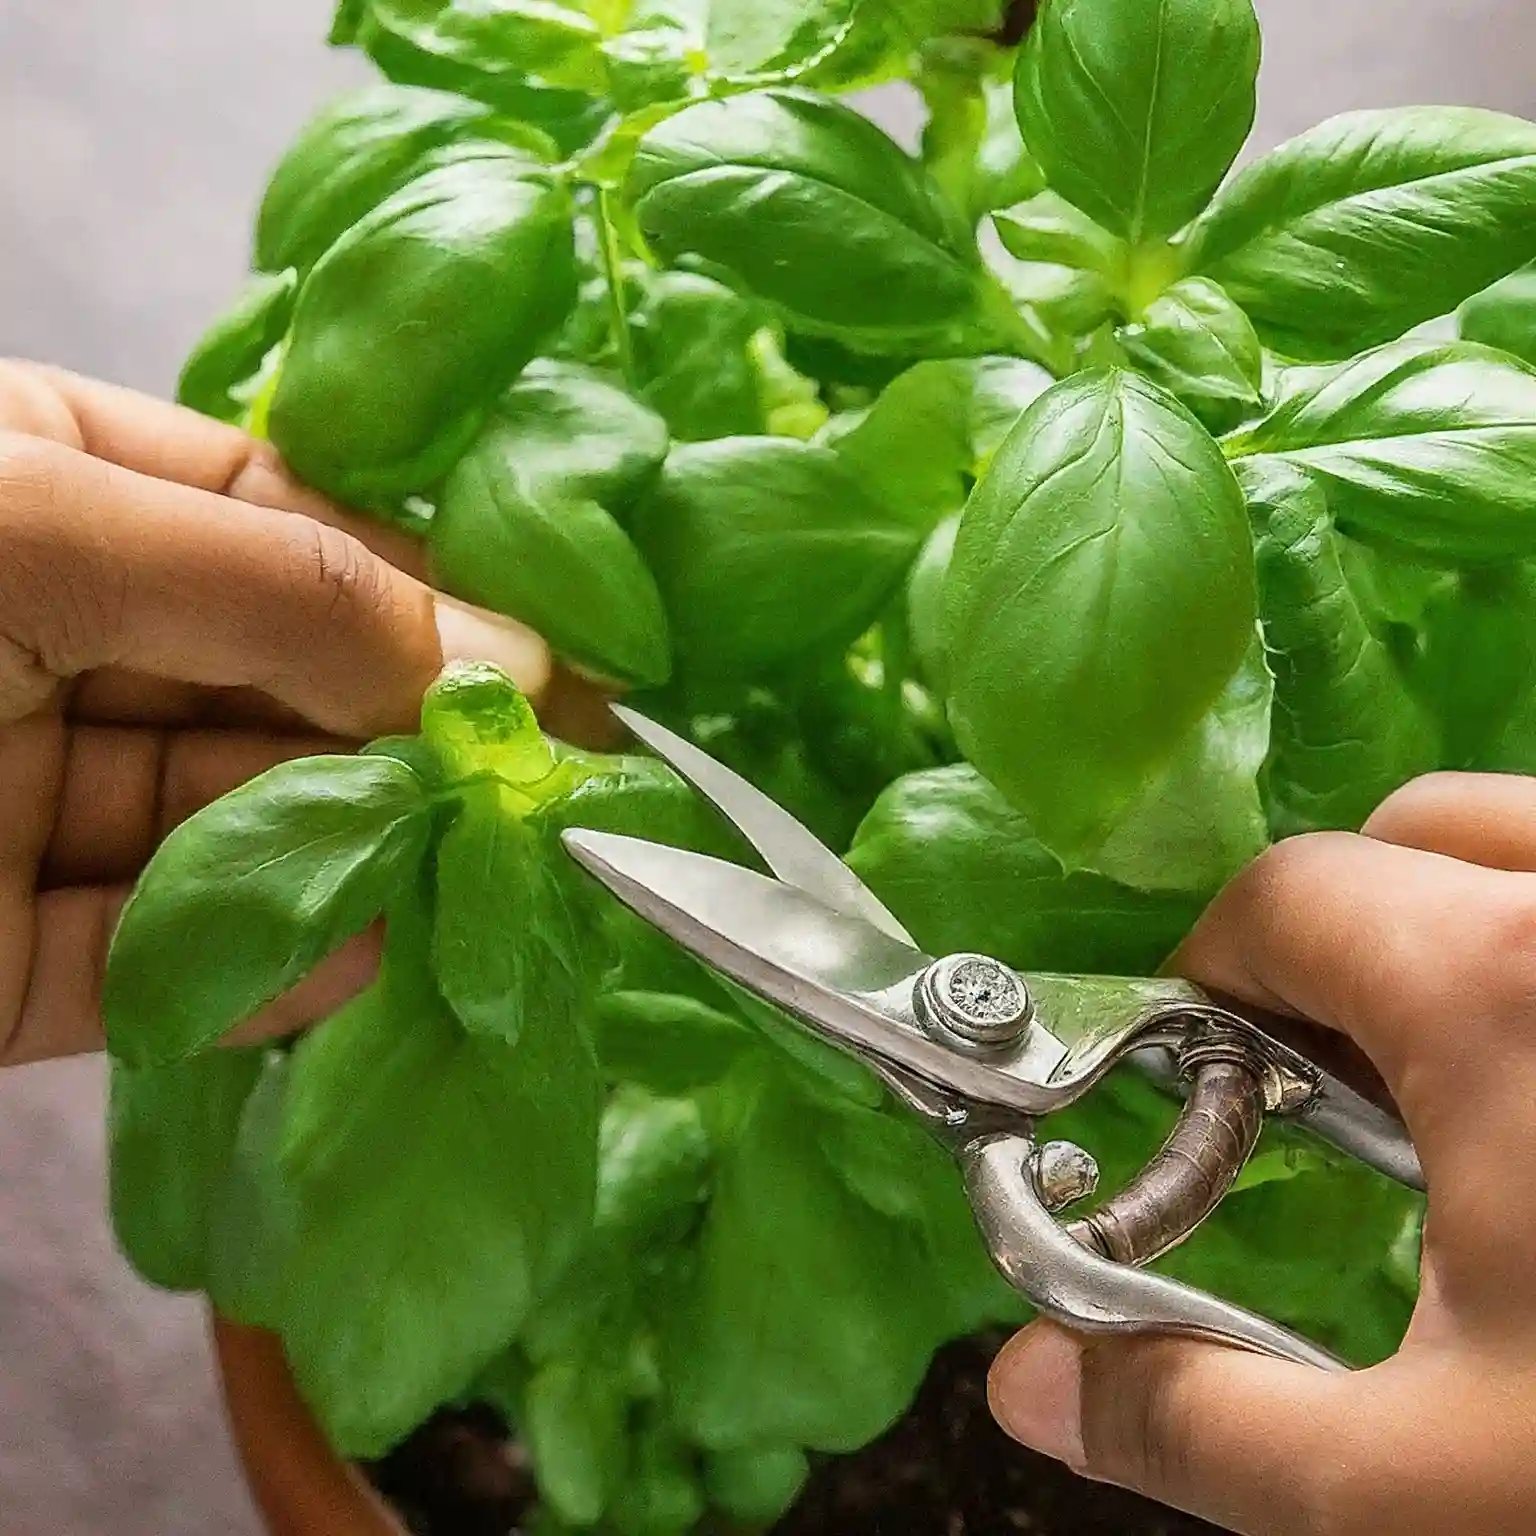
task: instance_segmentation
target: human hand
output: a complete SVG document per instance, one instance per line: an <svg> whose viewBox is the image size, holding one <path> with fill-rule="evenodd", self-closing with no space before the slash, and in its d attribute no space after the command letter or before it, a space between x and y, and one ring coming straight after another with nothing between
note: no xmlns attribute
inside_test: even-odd
<svg viewBox="0 0 1536 1536"><path fill-rule="evenodd" d="M0 1066L90 1049L102 1043L97 1001L107 945L132 880L165 832L196 809L278 761L414 726L422 695L448 657L498 662L538 705L561 691L544 644L525 628L438 596L418 578L422 558L406 535L354 519L291 480L270 447L190 411L35 365L0 362ZM376 956L369 939L347 946L252 1026L275 1034L323 1016L367 981Z"/></svg>
<svg viewBox="0 0 1536 1536"><path fill-rule="evenodd" d="M1019 1333L993 1365L993 1412L1015 1438L1093 1478L1126 1486L1250 1536L1508 1535L1536 1529L1536 1236L1529 1202L1536 1164L1536 779L1440 773L1407 785L1380 807L1361 835L1323 834L1281 842L1236 879L1212 905L1171 966L1177 972L1267 1008L1304 1015L1354 1037L1387 1081L1417 1146L1430 1188L1419 1299L1400 1352L1374 1369L1333 1375L1210 1344L1163 1338L1085 1339L1040 1322Z"/></svg>

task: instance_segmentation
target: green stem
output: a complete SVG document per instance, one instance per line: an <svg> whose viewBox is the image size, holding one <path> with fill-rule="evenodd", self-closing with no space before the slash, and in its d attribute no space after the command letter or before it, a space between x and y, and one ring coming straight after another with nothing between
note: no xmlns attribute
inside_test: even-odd
<svg viewBox="0 0 1536 1536"><path fill-rule="evenodd" d="M597 223L602 264L608 292L611 330L621 372L626 384L632 391L639 388L627 312L621 267L621 255L616 227L610 211L611 191L600 186L595 189Z"/></svg>

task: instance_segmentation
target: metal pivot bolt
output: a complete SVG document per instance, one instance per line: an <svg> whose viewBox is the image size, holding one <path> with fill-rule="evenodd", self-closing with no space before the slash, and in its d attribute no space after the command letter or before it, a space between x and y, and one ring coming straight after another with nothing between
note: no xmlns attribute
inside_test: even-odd
<svg viewBox="0 0 1536 1536"><path fill-rule="evenodd" d="M1012 969L985 955L955 954L933 963L916 980L912 1002L919 1021L943 1043L968 1051L989 1051L1016 1044L1027 1032L1033 1020L1033 1002L1023 981Z"/></svg>

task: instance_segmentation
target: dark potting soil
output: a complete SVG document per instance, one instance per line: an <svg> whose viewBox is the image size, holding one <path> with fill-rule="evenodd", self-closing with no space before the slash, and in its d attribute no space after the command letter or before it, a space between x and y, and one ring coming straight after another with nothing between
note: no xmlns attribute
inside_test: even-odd
<svg viewBox="0 0 1536 1536"><path fill-rule="evenodd" d="M1219 1536L1217 1528L1120 1490L1080 1480L1057 1463L1020 1449L998 1430L986 1406L986 1366L1001 1339L979 1339L955 1344L939 1354L911 1412L885 1436L856 1454L821 1461L796 1506L775 1528L772 1536L1092 1536ZM489 1409L440 1413L383 1462L367 1468L377 1487L396 1506L416 1536L519 1536L534 1493L528 1462Z"/></svg>

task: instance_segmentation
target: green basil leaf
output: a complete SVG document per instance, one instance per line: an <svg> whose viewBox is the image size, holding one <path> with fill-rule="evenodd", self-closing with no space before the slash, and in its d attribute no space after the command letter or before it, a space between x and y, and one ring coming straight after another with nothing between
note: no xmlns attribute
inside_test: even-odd
<svg viewBox="0 0 1536 1536"><path fill-rule="evenodd" d="M424 963L425 918L394 911L381 984L301 1041L293 1053L281 1162L298 1207L297 1231L284 1287L282 1338L300 1388L343 1455L376 1458L460 1390L515 1335L535 1296L562 1269L590 1222L595 1190L598 1101L597 1066L584 1032L567 1018L529 1016L515 1046L463 1032L436 997Z"/></svg>
<svg viewBox="0 0 1536 1536"><path fill-rule="evenodd" d="M730 676L764 671L806 654L852 640L874 619L917 549L921 532L871 498L834 452L787 439L743 437L674 448L651 495L636 509L632 531L658 582L666 602L678 667L692 674Z"/></svg>
<svg viewBox="0 0 1536 1536"><path fill-rule="evenodd" d="M1015 102L1024 138L1052 187L1108 229L1137 244L1173 234L1202 209L1242 147L1253 122L1260 42L1251 0L1164 0L1153 6L1138 0L1053 0L1042 9L1021 52L1015 82Z"/></svg>
<svg viewBox="0 0 1536 1536"><path fill-rule="evenodd" d="M667 1366L679 1425L705 1449L722 1452L775 1442L824 1450L855 1449L887 1427L910 1403L938 1337L942 1307L919 1229L882 1216L847 1191L806 1131L808 1109L804 1101L765 1075L728 1146L720 1147L713 1193L701 1238L698 1270L669 1319Z"/></svg>
<svg viewBox="0 0 1536 1536"><path fill-rule="evenodd" d="M781 308L799 329L884 334L918 333L960 320L972 310L980 269L970 237L918 166L875 126L850 108L801 91L757 92L691 106L654 127L640 142L625 190L641 232L654 253L665 262L698 261L733 285Z"/></svg>
<svg viewBox="0 0 1536 1536"><path fill-rule="evenodd" d="M1175 284L1149 305L1138 322L1120 328L1116 337L1132 364L1185 405L1212 432L1228 431L1263 406L1263 347L1249 319L1215 283L1203 278L1189 278Z"/></svg>
<svg viewBox="0 0 1536 1536"><path fill-rule="evenodd" d="M864 485L890 509L928 533L939 519L962 508L970 481L1022 412L1052 384L1051 376L1036 364L1012 357L929 360L916 364L886 386L872 407L858 420L822 437L858 474Z"/></svg>
<svg viewBox="0 0 1536 1536"><path fill-rule="evenodd" d="M1339 358L1400 336L1415 325L1441 315L1531 257L1530 209L1536 194L1536 123L1473 107L1418 107L1348 113L1320 124L1250 165L1225 188L1192 233L1188 258L1193 269L1213 276L1250 315L1266 344L1287 356L1305 359Z"/></svg>
<svg viewBox="0 0 1536 1536"><path fill-rule="evenodd" d="M588 142L604 119L603 105L591 98L603 90L605 76L598 27L580 9L548 0L499 0L493 5L464 5L452 0L366 0L353 38L387 78L401 84L434 88L486 102L511 118L540 126L568 153Z"/></svg>
<svg viewBox="0 0 1536 1536"><path fill-rule="evenodd" d="M247 403L239 389L256 375L268 353L281 342L288 325L298 281L292 271L253 275L227 311L201 337L189 355L178 380L176 396L178 402L218 420L233 423L242 419Z"/></svg>
<svg viewBox="0 0 1536 1536"><path fill-rule="evenodd" d="M1505 354L1464 342L1398 342L1330 370L1309 370L1300 385L1288 390L1269 415L1225 441L1230 457L1277 456L1318 480L1342 532L1440 563L1494 561L1536 554L1536 505L1530 490L1536 479L1536 371Z"/></svg>
<svg viewBox="0 0 1536 1536"><path fill-rule="evenodd" d="M763 433L765 426L765 410L758 376L749 348L762 323L758 308L722 285L692 273L665 271L650 276L631 321L636 363L641 379L640 397L664 418L673 437L686 441L699 441L734 435Z"/></svg>
<svg viewBox="0 0 1536 1536"><path fill-rule="evenodd" d="M1056 264L1119 280L1130 258L1128 245L1058 194L1046 189L1019 205L994 214L993 224L1006 251L1020 261Z"/></svg>
<svg viewBox="0 0 1536 1536"><path fill-rule="evenodd" d="M1242 467L1243 484L1261 533L1256 550L1265 640L1276 680L1272 745L1265 771L1265 794L1276 835L1323 829L1356 829L1388 793L1413 776L1437 765L1439 738L1384 644L1372 631L1344 577L1323 491L1303 474L1288 466L1259 464Z"/></svg>
<svg viewBox="0 0 1536 1536"><path fill-rule="evenodd" d="M425 696L421 715L422 734L454 781L486 773L528 792L555 772L555 756L540 729L531 706L505 673L490 663L456 662L447 666Z"/></svg>
<svg viewBox="0 0 1536 1536"><path fill-rule="evenodd" d="M950 662L949 714L967 757L1025 813L1041 840L1069 865L1090 862L1115 822L1220 694L1251 640L1256 613L1250 538L1241 494L1217 447L1190 414L1155 386L1129 372L1104 370L1079 374L1051 388L1025 412L966 506L946 584Z"/></svg>
<svg viewBox="0 0 1536 1536"><path fill-rule="evenodd" d="M585 1005L595 982L588 945L598 922L588 887L564 878L563 855L524 820L517 791L493 782L468 788L436 854L436 912L432 954L440 992L467 1031L515 1043L532 1016L568 1027Z"/></svg>
<svg viewBox="0 0 1536 1536"><path fill-rule="evenodd" d="M698 1105L692 1099L659 1097L630 1084L617 1092L604 1112L599 1151L599 1176L595 1222L598 1233L620 1236L634 1251L656 1242L675 1243L679 1238L677 1219L689 1225L706 1195L711 1146Z"/></svg>
<svg viewBox="0 0 1536 1536"><path fill-rule="evenodd" d="M1093 862L1098 872L1139 889L1182 891L1210 897L1270 842L1258 781L1270 747L1273 684L1257 634L1249 653L1219 698L1115 826Z"/></svg>
<svg viewBox="0 0 1536 1536"><path fill-rule="evenodd" d="M957 514L940 522L929 536L907 576L906 615L911 650L923 679L941 695L948 689L948 656L944 604L944 584L952 558L961 519Z"/></svg>
<svg viewBox="0 0 1536 1536"><path fill-rule="evenodd" d="M1458 313L1460 335L1466 339L1505 350L1531 364L1536 364L1536 263L1506 277L1463 303Z"/></svg>
<svg viewBox="0 0 1536 1536"><path fill-rule="evenodd" d="M885 789L861 824L847 857L848 863L930 953L982 952L1022 969L1045 969L1094 974L1150 974L1167 957L1199 913L1200 899L1173 892L1137 891L1090 872L1067 873L999 792L967 764L910 774Z"/></svg>
<svg viewBox="0 0 1536 1536"><path fill-rule="evenodd" d="M232 1158L241 1111L259 1076L266 1053L260 1049L230 1049L169 1066L131 1067L118 1060L111 1063L108 1123L110 1209L115 1239L138 1273L152 1284L174 1290L202 1290L207 1284L209 1238L213 1208Z"/></svg>
<svg viewBox="0 0 1536 1536"><path fill-rule="evenodd" d="M660 418L596 375L568 364L534 364L505 396L479 439L454 468L441 493L429 532L434 571L447 591L530 624L558 653L610 678L659 686L671 671L665 610L651 573L607 506L618 506L661 464L666 452L666 430Z"/></svg>
<svg viewBox="0 0 1536 1536"><path fill-rule="evenodd" d="M685 1445L669 1426L652 1423L640 1434L632 1449L628 1481L616 1498L607 1516L617 1536L684 1536L694 1529L705 1512L693 1448Z"/></svg>
<svg viewBox="0 0 1536 1536"><path fill-rule="evenodd" d="M518 1425L537 1474L540 1494L559 1516L577 1526L589 1526L599 1521L625 1469L627 1403L622 1380L612 1368L596 1361L555 1361L536 1372L523 1393Z"/></svg>
<svg viewBox="0 0 1536 1536"><path fill-rule="evenodd" d="M1435 719L1444 737L1439 764L1452 768L1532 772L1525 752L1511 760L1503 743L1520 704L1536 686L1536 572L1528 565L1474 568L1463 573L1431 600L1426 609L1422 651L1415 656L1407 679Z"/></svg>
<svg viewBox="0 0 1536 1536"><path fill-rule="evenodd" d="M717 1453L705 1459L705 1488L711 1503L733 1519L758 1528L768 1528L789 1510L809 1476L809 1465L805 1453L796 1447L767 1447Z"/></svg>
<svg viewBox="0 0 1536 1536"><path fill-rule="evenodd" d="M253 261L259 271L277 273L291 267L305 274L346 230L417 174L422 158L431 150L472 133L494 131L495 118L488 107L446 92L376 83L342 96L310 120L288 149L269 182L257 216Z"/></svg>
<svg viewBox="0 0 1536 1536"><path fill-rule="evenodd" d="M103 990L103 1012L111 1052L133 1066L170 1063L205 1048L304 977L321 959L371 922L420 862L426 847L429 802L420 780L404 765L390 758L322 756L289 762L267 771L194 815L169 835L151 859L124 908L111 948Z"/></svg>
<svg viewBox="0 0 1536 1536"><path fill-rule="evenodd" d="M615 1080L639 1084L657 1094L678 1096L722 1079L756 1043L741 1021L690 996L630 990L604 993L593 1008L599 1056L607 1073Z"/></svg>
<svg viewBox="0 0 1536 1536"><path fill-rule="evenodd" d="M269 418L271 439L302 477L337 496L358 500L400 495L430 487L461 453L497 395L562 323L575 298L572 216L569 191L551 176L530 174L526 159L509 152L458 160L422 174L358 221L321 259L303 285Z"/></svg>

